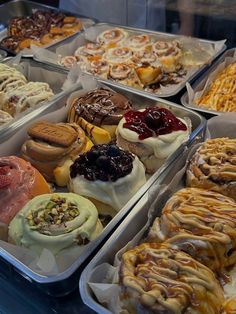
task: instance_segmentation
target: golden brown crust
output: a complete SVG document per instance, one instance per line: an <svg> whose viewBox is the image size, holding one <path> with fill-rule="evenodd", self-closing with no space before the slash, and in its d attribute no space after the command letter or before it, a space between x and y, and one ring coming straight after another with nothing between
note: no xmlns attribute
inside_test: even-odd
<svg viewBox="0 0 236 314"><path fill-rule="evenodd" d="M75 158L82 152L86 146L87 140L84 132L78 125L74 124L59 123L55 125L60 126L60 133L64 128L66 132L70 132L74 134L76 131L76 138L73 137L74 140L66 147L62 145L58 142L57 143L51 142L49 138L40 138L40 140L36 138L32 137L25 141L23 145L21 150L23 158L31 162L44 176L47 180L51 182L55 182L54 169L59 166L63 165L66 160Z"/></svg>
<svg viewBox="0 0 236 314"><path fill-rule="evenodd" d="M223 291L211 270L181 251L175 250L166 245L162 245L154 243L144 243L128 251L123 254L119 274L121 289L120 298L122 309L128 313L156 313L175 314L177 313L216 314L220 313L220 308L223 301Z"/></svg>
<svg viewBox="0 0 236 314"><path fill-rule="evenodd" d="M201 188L208 189L215 191L236 199L236 139L222 138L217 138L208 140L198 149L192 158L187 171L187 186L197 187Z"/></svg>
<svg viewBox="0 0 236 314"><path fill-rule="evenodd" d="M213 110L225 112L236 112L236 62L229 65L222 71L219 74L209 87L209 88L201 97L196 100L196 105L207 108Z"/></svg>
<svg viewBox="0 0 236 314"><path fill-rule="evenodd" d="M172 196L166 204L162 212L162 216L155 220L149 232L148 241L153 242L163 242L168 243L186 252L214 271L221 275L225 273L228 267L235 265L236 261L236 204L234 200L215 192L196 188L186 188L179 191Z"/></svg>

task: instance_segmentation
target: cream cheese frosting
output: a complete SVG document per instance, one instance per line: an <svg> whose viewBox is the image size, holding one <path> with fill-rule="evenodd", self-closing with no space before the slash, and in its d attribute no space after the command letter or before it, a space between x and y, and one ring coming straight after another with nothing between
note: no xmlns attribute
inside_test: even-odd
<svg viewBox="0 0 236 314"><path fill-rule="evenodd" d="M122 177L115 181L106 181L104 182L100 180L90 181L86 179L83 175L78 175L74 178L70 178L69 186L72 191L81 195L93 198L111 206L118 212L132 197L138 190L146 181L145 174L145 169L138 157L135 157L133 163L133 167L131 172L127 176Z"/></svg>
<svg viewBox="0 0 236 314"><path fill-rule="evenodd" d="M58 193L56 194L47 194L38 196L27 203L11 222L9 226L9 236L17 245L21 245L29 248L39 253L45 248L49 250L54 254L58 254L61 250L76 246L81 250L90 241L96 238L101 232L103 228L98 218L98 213L94 204L85 198L72 193Z"/></svg>
<svg viewBox="0 0 236 314"><path fill-rule="evenodd" d="M164 159L171 155L180 145L188 140L189 136L189 130L186 122L184 119L178 118L182 123L186 125L187 129L185 131L181 130L177 131L174 131L170 133L147 138L142 140L139 139L139 134L127 128L124 128L124 123L126 123L125 118L122 118L118 125L116 132L124 139L134 143L141 143L151 148L156 158L160 159ZM146 109L142 109L138 111L143 111Z"/></svg>

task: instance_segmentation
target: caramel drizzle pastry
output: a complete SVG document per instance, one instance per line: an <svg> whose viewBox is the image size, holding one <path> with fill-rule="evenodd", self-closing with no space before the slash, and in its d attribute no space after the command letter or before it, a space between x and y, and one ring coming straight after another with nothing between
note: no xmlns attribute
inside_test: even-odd
<svg viewBox="0 0 236 314"><path fill-rule="evenodd" d="M0 64L0 92L7 92L8 90L16 88L23 85L27 83L27 81L24 75L14 68L8 66L4 64Z"/></svg>
<svg viewBox="0 0 236 314"><path fill-rule="evenodd" d="M123 254L119 274L121 288L120 299L124 313L159 313L178 314L183 313L188 314L192 313L197 314L215 314L220 313L220 308L223 301L223 292L212 271L185 253L171 248L167 245L152 243L144 243L128 251Z"/></svg>
<svg viewBox="0 0 236 314"><path fill-rule="evenodd" d="M207 91L201 97L196 100L196 105L207 108L213 110L225 112L236 112L236 63L232 63L225 68L217 77L212 83Z"/></svg>
<svg viewBox="0 0 236 314"><path fill-rule="evenodd" d="M193 157L187 170L187 185L194 187L199 187L216 191L236 199L236 139L222 138L208 139L197 151Z"/></svg>
<svg viewBox="0 0 236 314"><path fill-rule="evenodd" d="M231 199L215 192L194 188L186 188L179 191L172 196L166 204L162 212L162 216L155 220L149 232L148 241L153 242L164 242L169 244L174 247L186 252L199 261L211 269L221 275L225 273L226 268L235 265L236 261L236 203Z"/></svg>

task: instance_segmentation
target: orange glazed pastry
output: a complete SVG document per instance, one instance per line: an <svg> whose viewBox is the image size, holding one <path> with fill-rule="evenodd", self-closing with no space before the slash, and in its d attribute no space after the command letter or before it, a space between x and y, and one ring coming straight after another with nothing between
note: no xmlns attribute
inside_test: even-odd
<svg viewBox="0 0 236 314"><path fill-rule="evenodd" d="M7 224L11 221L14 217L23 207L29 200L38 195L49 193L51 191L49 186L41 174L28 162L18 157L14 156L9 156L7 157L0 157L0 200L1 198L0 207L0 221Z"/></svg>

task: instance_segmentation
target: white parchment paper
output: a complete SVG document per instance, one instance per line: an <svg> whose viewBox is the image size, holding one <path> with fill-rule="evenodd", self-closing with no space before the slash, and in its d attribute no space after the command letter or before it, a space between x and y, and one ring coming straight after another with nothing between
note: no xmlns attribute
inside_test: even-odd
<svg viewBox="0 0 236 314"><path fill-rule="evenodd" d="M182 61L186 65L187 73L180 81L180 83L166 86L161 86L157 93L161 95L168 95L176 92L198 69L202 65L210 63L215 55L222 49L225 43L225 40L219 41L214 43L202 42L195 38L180 36L174 36L162 33L155 35L151 34L153 41L162 40L172 41L176 39L181 43L184 57ZM51 63L58 66L62 57L74 55L77 48L82 46L89 42L95 42L97 37L102 32L113 28L116 26L109 26L105 24L105 25L92 26L83 33L64 43L55 46L55 49L50 49L51 51L34 46L32 48L35 59L39 61L46 61L47 63ZM143 31L131 31L127 30L130 34L140 33ZM194 64L194 67L190 67Z"/></svg>
<svg viewBox="0 0 236 314"><path fill-rule="evenodd" d="M93 269L89 268L89 272L87 275L87 282L83 282L85 291L90 291L87 286L88 285L96 297L98 302L113 313L120 313L121 309L119 299L120 288L118 282L118 276L121 254L144 241L145 243L145 236L150 226L156 217L161 215L161 211L165 203L172 195L172 194L185 186L185 173L189 161L196 150L201 144L197 144L188 151L183 154L181 160L179 160L180 166L177 163L174 168L179 170L173 177L173 172L169 176L164 185L160 185L160 181L156 183L143 198L146 197L146 202L140 207L141 201L133 210L137 210L137 218L138 216L138 211L147 212L147 220L143 222L143 228L137 231L136 237L130 239L126 246L120 248L119 243L115 243L115 234L113 238L115 247L117 248L117 252L115 256L113 265L105 261L111 259L108 252L106 252L106 247L103 248L104 253L101 257L103 261L101 265L95 256ZM207 137L210 138L223 137L227 136L231 138L235 138L236 132L236 113L231 113L212 118L208 122L208 128ZM135 226L135 220L130 222L126 229L123 229L123 232L129 232L129 225ZM234 292L236 288L236 278L232 281ZM94 296L91 295L91 299L87 301L90 302L92 298L95 303ZM93 266L93 259L91 263ZM230 289L228 285L227 289Z"/></svg>
<svg viewBox="0 0 236 314"><path fill-rule="evenodd" d="M193 89L189 83L187 81L186 85L188 96L188 102L187 107L195 109L201 109L206 112L208 111L211 113L217 114L221 114L224 112L221 112L209 109L206 107L202 107L197 105L196 103L197 99L198 99L208 91L212 83L225 68L229 65L236 62L236 49L232 57L227 57L211 72L206 81L201 88L199 88Z"/></svg>

